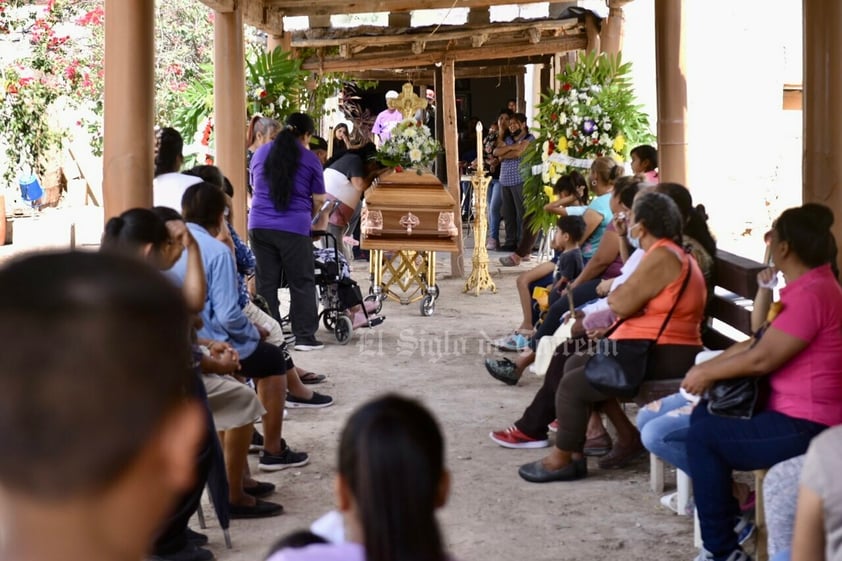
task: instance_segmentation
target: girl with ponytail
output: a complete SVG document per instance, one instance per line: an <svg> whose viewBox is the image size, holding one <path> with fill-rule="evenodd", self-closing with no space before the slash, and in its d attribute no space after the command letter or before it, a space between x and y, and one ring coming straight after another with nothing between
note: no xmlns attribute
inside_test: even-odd
<svg viewBox="0 0 842 561"><path fill-rule="evenodd" d="M268 561L318 561L332 559L347 561L446 561L451 558L445 553L443 539L435 515L435 510L445 505L449 492L450 476L444 465L444 440L437 423L429 411L417 402L395 395L386 395L362 406L352 415L341 434L336 489L337 507L343 513L346 544L316 544L300 549L285 549L271 556Z"/></svg>

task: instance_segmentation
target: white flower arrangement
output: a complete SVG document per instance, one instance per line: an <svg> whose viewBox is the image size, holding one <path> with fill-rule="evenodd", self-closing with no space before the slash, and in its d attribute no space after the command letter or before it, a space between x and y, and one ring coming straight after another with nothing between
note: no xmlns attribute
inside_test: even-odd
<svg viewBox="0 0 842 561"><path fill-rule="evenodd" d="M441 150L440 144L433 138L429 129L419 121L410 118L400 121L391 131L390 138L386 140L378 151L376 157L378 161L387 166L398 168L429 168Z"/></svg>

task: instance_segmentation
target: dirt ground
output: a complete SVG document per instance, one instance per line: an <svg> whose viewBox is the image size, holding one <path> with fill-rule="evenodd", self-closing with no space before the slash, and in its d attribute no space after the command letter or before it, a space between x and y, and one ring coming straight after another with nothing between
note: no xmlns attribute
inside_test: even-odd
<svg viewBox="0 0 842 561"><path fill-rule="evenodd" d="M234 520L230 526L233 548L228 551L209 502L203 501L211 549L220 561L261 561L272 542L290 532L305 527L333 507L333 480L339 431L352 411L366 400L390 390L420 399L435 413L445 434L448 466L453 476L451 499L438 516L451 553L461 561L496 560L556 561L621 558L630 561L658 559L691 560L694 556L691 518L675 516L661 506L648 484L648 458L620 471L601 471L591 459L589 477L581 482L534 484L520 480L516 470L521 464L541 458L545 450L509 450L490 442L488 432L506 427L516 420L542 383L530 373L515 387L507 386L489 377L482 364L484 356L500 355L489 343L512 330L520 321L514 282L517 274L530 266L529 262L511 269L495 265L502 253L491 252L491 270L498 292L476 296L463 294L464 280L447 278L450 272L449 254L438 254L440 296L433 317L421 317L418 302L404 306L392 301L384 302L385 323L377 328L356 333L347 347L338 345L332 335L322 329L317 336L327 344L322 351L292 354L298 365L328 375L328 380L315 388L336 398L334 407L316 410L292 409L284 426L284 435L293 448L310 452L311 464L301 468L257 475L259 479L276 483L279 492L267 499L283 503L286 512L280 517L258 520ZM28 244L0 247L0 262L22 251L66 247L66 229L54 219L49 232L31 236ZM369 287L367 263L356 261L353 274L365 293ZM249 457L253 472L257 473L257 456ZM466 269L470 273L470 253L466 254Z"/></svg>
<svg viewBox="0 0 842 561"><path fill-rule="evenodd" d="M542 380L530 374L516 387L509 387L489 377L482 364L483 358L495 352L488 343L517 326L519 311L514 284L516 274L528 267L508 268L490 265L499 292L477 296L463 294L464 280L449 279L449 254L438 256L441 294L433 317L421 317L418 303L404 306L388 300L384 305L385 324L364 333L357 332L349 346L339 346L330 334L321 329L318 336L327 344L323 350L292 355L299 366L328 375L328 381L315 388L336 398L335 406L318 410L291 410L283 432L292 447L310 452L312 462L307 466L259 476L278 485L278 493L269 499L283 503L286 513L273 519L232 521L233 550L225 550L223 537L207 503L209 546L221 561L259 561L273 541L291 531L304 528L333 506L332 486L338 434L350 413L363 402L385 392L396 391L422 400L437 416L447 439L447 463L453 475L452 497L439 518L452 554L460 560L513 560L548 561L623 558L629 561L659 559L693 559L692 519L673 515L658 504L658 498L648 487L648 459L641 459L632 467L618 471L601 471L591 459L588 479L567 483L531 484L520 479L516 470L521 464L540 458L544 450L509 450L490 442L488 432L509 426L528 404ZM365 293L369 287L366 263L357 261L353 272ZM492 264L501 254L491 253ZM256 468L256 456L251 456L252 468Z"/></svg>

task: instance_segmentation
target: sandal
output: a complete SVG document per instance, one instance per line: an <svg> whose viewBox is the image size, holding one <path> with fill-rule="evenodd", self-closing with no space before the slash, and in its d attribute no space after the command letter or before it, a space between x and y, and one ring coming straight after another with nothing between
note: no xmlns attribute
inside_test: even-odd
<svg viewBox="0 0 842 561"><path fill-rule="evenodd" d="M510 267L518 266L521 260L520 257L515 254L503 257L498 260L503 266Z"/></svg>
<svg viewBox="0 0 842 561"><path fill-rule="evenodd" d="M299 377L302 383L311 385L316 384L322 383L326 379L326 375L319 374L312 372L306 372Z"/></svg>

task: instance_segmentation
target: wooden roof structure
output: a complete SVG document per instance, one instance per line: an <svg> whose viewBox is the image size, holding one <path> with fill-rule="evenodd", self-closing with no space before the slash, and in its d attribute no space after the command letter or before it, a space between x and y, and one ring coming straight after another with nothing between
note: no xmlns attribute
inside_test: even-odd
<svg viewBox="0 0 842 561"><path fill-rule="evenodd" d="M458 63L476 61L509 60L533 56L550 56L556 53L587 48L587 38L584 23L574 18L561 20L554 19L524 20L503 24L469 24L458 26L439 26L394 28L368 27L340 29L320 28L294 32L290 42L293 51L302 49L315 50L314 54L305 59L303 68L318 71L349 71L364 68L390 69L399 68L431 67L449 58Z"/></svg>
<svg viewBox="0 0 842 561"><path fill-rule="evenodd" d="M556 20L561 32L534 22L490 25L488 7L512 3L512 0L199 0L216 11L214 22L215 107L217 163L239 187L245 185L245 128L242 108L246 106L243 23L251 24L270 34L270 41L292 48L292 41L334 41L321 47L299 47L317 50L305 60L308 68L337 68L353 59L360 72L389 72L403 65L426 72L435 54L444 60L434 62L437 95L444 95L441 105L447 142L455 146L456 108L454 93L457 67L480 63L487 73L488 62L498 61L510 67L542 54L582 48L582 27ZM150 207L153 152L150 140L154 124L154 67L155 21L154 0L106 0L105 61L105 129L103 167L104 212L108 218L132 207ZM842 66L842 3L837 0L812 0L804 3L802 19L810 33L804 35L803 125L803 200L831 205L838 212L842 206L842 158L832 157L842 151L842 89L839 70ZM654 0L658 106L658 148L662 180L687 184L687 83L683 39L687 17L684 0ZM330 15L389 11L389 26L375 37L293 34L284 31L284 16L308 16L311 28L330 28ZM585 17L584 27L587 49L615 53L621 51L624 0L607 0L609 12L600 32L593 16ZM416 9L469 8L469 36L461 37L459 28L440 27L424 35L409 31L401 35L397 30L410 27L410 13ZM459 176L455 159L447 155L448 188L458 193ZM510 42L506 51L488 49L489 41L481 36L486 31ZM550 19L559 19L559 11L576 2L550 2ZM245 188L234 191L236 208L245 209ZM239 230L245 231L244 211L233 217ZM832 226L837 239L842 239L842 220ZM389 50L405 59L398 64L387 57ZM540 0L520 0L520 4L536 3ZM450 34L446 41L437 41L445 32Z"/></svg>
<svg viewBox="0 0 842 561"><path fill-rule="evenodd" d="M547 62L560 53L598 47L595 43L599 18L594 13L581 10L573 17L561 15L575 1L556 5L547 18L491 23L489 7L496 5L509 4L511 0L200 0L219 12L238 11L244 22L270 33L270 45L279 44L302 59L302 68L318 73L340 72L361 78L377 76L419 82L423 73L426 83L435 83L443 124L441 136L446 152L446 181L451 194L459 200L459 188L455 79L479 73L501 76L505 68L507 75L523 75L525 64ZM470 8L467 25L411 26L411 12L420 9L457 8ZM331 16L337 14L385 12L389 13L387 26L331 27ZM308 16L309 29L291 32L283 29L284 16ZM464 275L460 226L460 251L452 256L453 272L459 276ZM622 4L628 0L613 0Z"/></svg>
<svg viewBox="0 0 842 561"><path fill-rule="evenodd" d="M319 72L339 72L397 77L396 70L430 69L446 60L452 60L460 66L459 77L482 76L471 63L482 63L487 75L517 75L519 65L547 62L554 54L587 48L588 34L584 19L551 17L573 3L558 4L549 18L529 19L490 23L489 6L512 3L504 0L363 0L344 2L333 0L201 0L207 5L219 11L242 9L244 22L263 30L289 50L299 53L304 69ZM417 9L455 8L471 8L467 24L414 27L410 25L410 12ZM331 27L330 15L384 12L389 12L389 26ZM308 16L310 29L289 32L283 28L284 16ZM525 4L537 2L529 0Z"/></svg>
<svg viewBox="0 0 842 561"><path fill-rule="evenodd" d="M408 13L418 10L433 9L467 8L485 10L491 6L506 5L514 3L523 4L540 3L547 0L520 0L516 2L509 0L200 0L205 4L220 13L232 12L238 9L242 11L244 22L263 30L269 34L280 35L284 34L283 17L294 16L306 16L310 18L311 27L328 27L322 18L337 14L350 14L387 12L395 14ZM566 3L576 5L575 1Z"/></svg>

